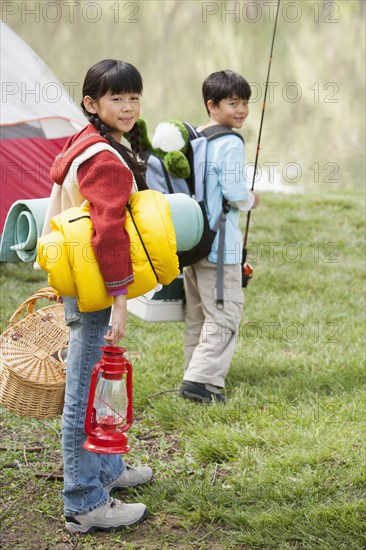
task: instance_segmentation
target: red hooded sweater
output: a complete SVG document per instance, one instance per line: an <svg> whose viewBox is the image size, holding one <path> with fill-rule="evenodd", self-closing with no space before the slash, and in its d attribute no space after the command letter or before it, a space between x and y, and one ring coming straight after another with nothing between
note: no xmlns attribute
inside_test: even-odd
<svg viewBox="0 0 366 550"><path fill-rule="evenodd" d="M133 274L130 256L130 238L124 227L126 216L125 208L133 186L133 174L111 151L101 151L81 164L77 170L77 178L81 195L90 202L90 214L93 227L92 244L98 261L99 267L109 293L116 294L133 282ZM62 185L73 160L91 145L101 142L109 144L97 131L93 125L89 124L83 130L69 138L60 154L56 159L51 169L50 176L56 184Z"/></svg>

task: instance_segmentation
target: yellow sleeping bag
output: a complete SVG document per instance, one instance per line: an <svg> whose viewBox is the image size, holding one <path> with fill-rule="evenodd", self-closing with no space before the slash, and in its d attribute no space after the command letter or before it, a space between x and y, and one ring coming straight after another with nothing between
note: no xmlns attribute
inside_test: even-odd
<svg viewBox="0 0 366 550"><path fill-rule="evenodd" d="M113 297L108 295L91 243L92 227L88 206L72 207L51 219L52 232L39 238L37 245L37 261L41 268L48 272L48 282L56 291L58 295L76 297L80 311L85 312L101 310L113 304ZM130 238L130 252L135 282L128 286L127 299L135 298L153 289L159 283L166 285L173 281L179 274L178 259L176 252L176 238L169 204L162 193L150 189L131 194L128 206L125 226Z"/></svg>

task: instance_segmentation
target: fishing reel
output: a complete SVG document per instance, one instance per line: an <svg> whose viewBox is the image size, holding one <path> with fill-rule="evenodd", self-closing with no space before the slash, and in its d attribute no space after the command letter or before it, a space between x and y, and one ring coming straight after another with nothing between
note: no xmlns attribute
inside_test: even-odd
<svg viewBox="0 0 366 550"><path fill-rule="evenodd" d="M242 288L246 288L253 275L253 270L250 264L246 263L242 264Z"/></svg>

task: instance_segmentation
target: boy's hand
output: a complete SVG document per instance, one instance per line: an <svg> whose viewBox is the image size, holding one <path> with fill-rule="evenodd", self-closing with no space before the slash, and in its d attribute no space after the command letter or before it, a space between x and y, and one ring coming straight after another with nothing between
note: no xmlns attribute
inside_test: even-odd
<svg viewBox="0 0 366 550"><path fill-rule="evenodd" d="M252 193L254 197L254 202L252 208L252 209L256 208L260 201L260 197L258 193L254 191L252 191Z"/></svg>

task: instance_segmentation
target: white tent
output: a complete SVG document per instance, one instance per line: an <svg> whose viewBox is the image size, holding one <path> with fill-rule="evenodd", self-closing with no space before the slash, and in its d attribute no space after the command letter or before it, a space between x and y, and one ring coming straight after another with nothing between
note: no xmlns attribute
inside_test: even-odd
<svg viewBox="0 0 366 550"><path fill-rule="evenodd" d="M39 198L49 196L52 183L49 177L49 168L68 137L88 123L81 110L71 99L69 93L35 52L4 23L0 21L1 55L1 88L0 111L1 186L0 191L1 204L0 217L0 233L1 233L6 215L11 205L17 200Z"/></svg>

